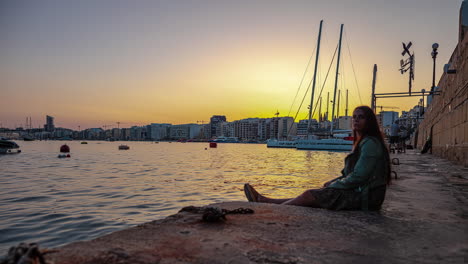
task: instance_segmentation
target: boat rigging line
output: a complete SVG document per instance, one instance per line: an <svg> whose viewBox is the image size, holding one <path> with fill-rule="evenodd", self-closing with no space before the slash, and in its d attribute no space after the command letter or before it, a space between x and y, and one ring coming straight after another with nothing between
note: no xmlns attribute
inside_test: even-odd
<svg viewBox="0 0 468 264"><path fill-rule="evenodd" d="M287 116L289 116L291 112L292 108L294 105L294 103L301 88L303 82L307 73L309 67L312 59L314 55L312 54L314 54L317 47L318 46L316 46L310 57L307 65L301 80L295 96L290 107L289 111Z"/></svg>
<svg viewBox="0 0 468 264"><path fill-rule="evenodd" d="M322 97L321 96L325 85L333 63L336 53L338 49L338 45L337 45L331 61L324 81L319 95L318 98ZM308 88L302 99L301 103L294 117L293 122L288 130L289 131L291 131L293 125L299 113L303 103L307 95L311 83L309 83ZM318 104L316 104L314 109L312 113L312 117L314 115L317 108ZM288 131L288 135L289 137L289 133ZM312 80L311 81L312 83Z"/></svg>
<svg viewBox="0 0 468 264"><path fill-rule="evenodd" d="M338 43L337 45L331 61L324 81L320 92L318 97L319 99L322 95L323 90L324 88L329 74L332 66L333 64L334 59L336 55L336 53L338 49ZM315 114L317 107L317 103L312 113L312 117Z"/></svg>
<svg viewBox="0 0 468 264"><path fill-rule="evenodd" d="M350 60L353 72L356 85L356 86L358 93L359 98L361 105L363 105L359 87L357 80L354 66L353 62L349 45L349 41L347 37L346 30L345 33L345 41L347 45L348 52L350 57Z"/></svg>

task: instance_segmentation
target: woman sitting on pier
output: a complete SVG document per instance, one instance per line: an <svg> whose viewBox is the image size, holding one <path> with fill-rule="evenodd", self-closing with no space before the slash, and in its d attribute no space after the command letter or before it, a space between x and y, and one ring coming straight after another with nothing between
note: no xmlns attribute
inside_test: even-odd
<svg viewBox="0 0 468 264"><path fill-rule="evenodd" d="M374 113L368 106L359 106L353 112L352 121L354 140L353 151L345 159L345 166L342 172L342 176L336 178L324 184L322 188L318 189L311 189L306 191L297 197L288 199L276 199L268 198L260 194L249 184L244 184L244 191L249 201L253 202L270 203L332 209L333 210L379 210L385 198L386 187L390 182L390 161L388 149L385 144Z"/></svg>

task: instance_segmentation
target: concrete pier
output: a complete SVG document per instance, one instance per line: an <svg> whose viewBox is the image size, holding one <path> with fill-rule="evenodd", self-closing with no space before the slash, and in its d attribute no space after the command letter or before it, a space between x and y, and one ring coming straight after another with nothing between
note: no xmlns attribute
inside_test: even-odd
<svg viewBox="0 0 468 264"><path fill-rule="evenodd" d="M209 205L229 209L247 207L256 211L250 215L228 215L225 221L213 223L202 222L200 214L184 212L162 219L117 232L89 241L72 243L58 249L56 253L46 254L46 260L51 263L207 263L468 263L468 169L431 155L422 155L415 151L409 151L405 154L396 154L391 157L399 158L401 165L394 167L399 177L389 188L383 208L378 212L346 211L333 211L303 207L241 202L230 202Z"/></svg>

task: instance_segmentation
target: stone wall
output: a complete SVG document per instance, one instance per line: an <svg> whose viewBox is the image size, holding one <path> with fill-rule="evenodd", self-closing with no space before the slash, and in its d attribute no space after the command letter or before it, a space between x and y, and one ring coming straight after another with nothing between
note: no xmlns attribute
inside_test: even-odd
<svg viewBox="0 0 468 264"><path fill-rule="evenodd" d="M468 25L464 25L468 11L468 3L463 2L460 12L460 21L459 42L453 53L449 62L451 69L456 69L456 74L443 73L438 85L441 95L434 96L433 100L428 107L424 116L424 121L420 124L419 129L417 147L422 148L432 129L432 151L435 155L452 160L468 168L468 62Z"/></svg>

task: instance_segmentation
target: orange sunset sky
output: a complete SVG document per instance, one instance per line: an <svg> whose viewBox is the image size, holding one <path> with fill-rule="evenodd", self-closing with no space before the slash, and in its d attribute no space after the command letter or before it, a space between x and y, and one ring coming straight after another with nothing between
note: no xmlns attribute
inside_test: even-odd
<svg viewBox="0 0 468 264"><path fill-rule="evenodd" d="M26 117L31 117L35 127L43 126L47 114L55 117L56 126L78 129L121 123L120 127L153 123L170 123L175 124L207 122L212 115L225 115L229 121L252 117L273 117L278 109L280 116L294 115L313 75L313 58L295 102L294 99L306 67L315 50L320 20L324 19L319 69L318 88L323 81L338 41L340 24L344 23L344 29L339 89L349 90L349 109L361 104L370 104L373 65L378 64L377 93L392 92L404 92L408 90L408 75L398 72L403 42L413 41L412 49L416 56L414 91L429 90L432 83L432 43L439 43L439 54L437 58L436 81L441 77L443 64L447 63L457 43L459 11L462 0L377 0L279 1L253 0L226 1L222 0L112 1L0 1L0 32L2 39L0 47L0 125L11 128L24 124ZM378 100L378 105L397 107L394 111L408 110L418 103L419 98ZM333 64L323 94L333 89L336 64ZM303 119L307 117L308 96L298 118ZM339 113L345 115L343 104Z"/></svg>

